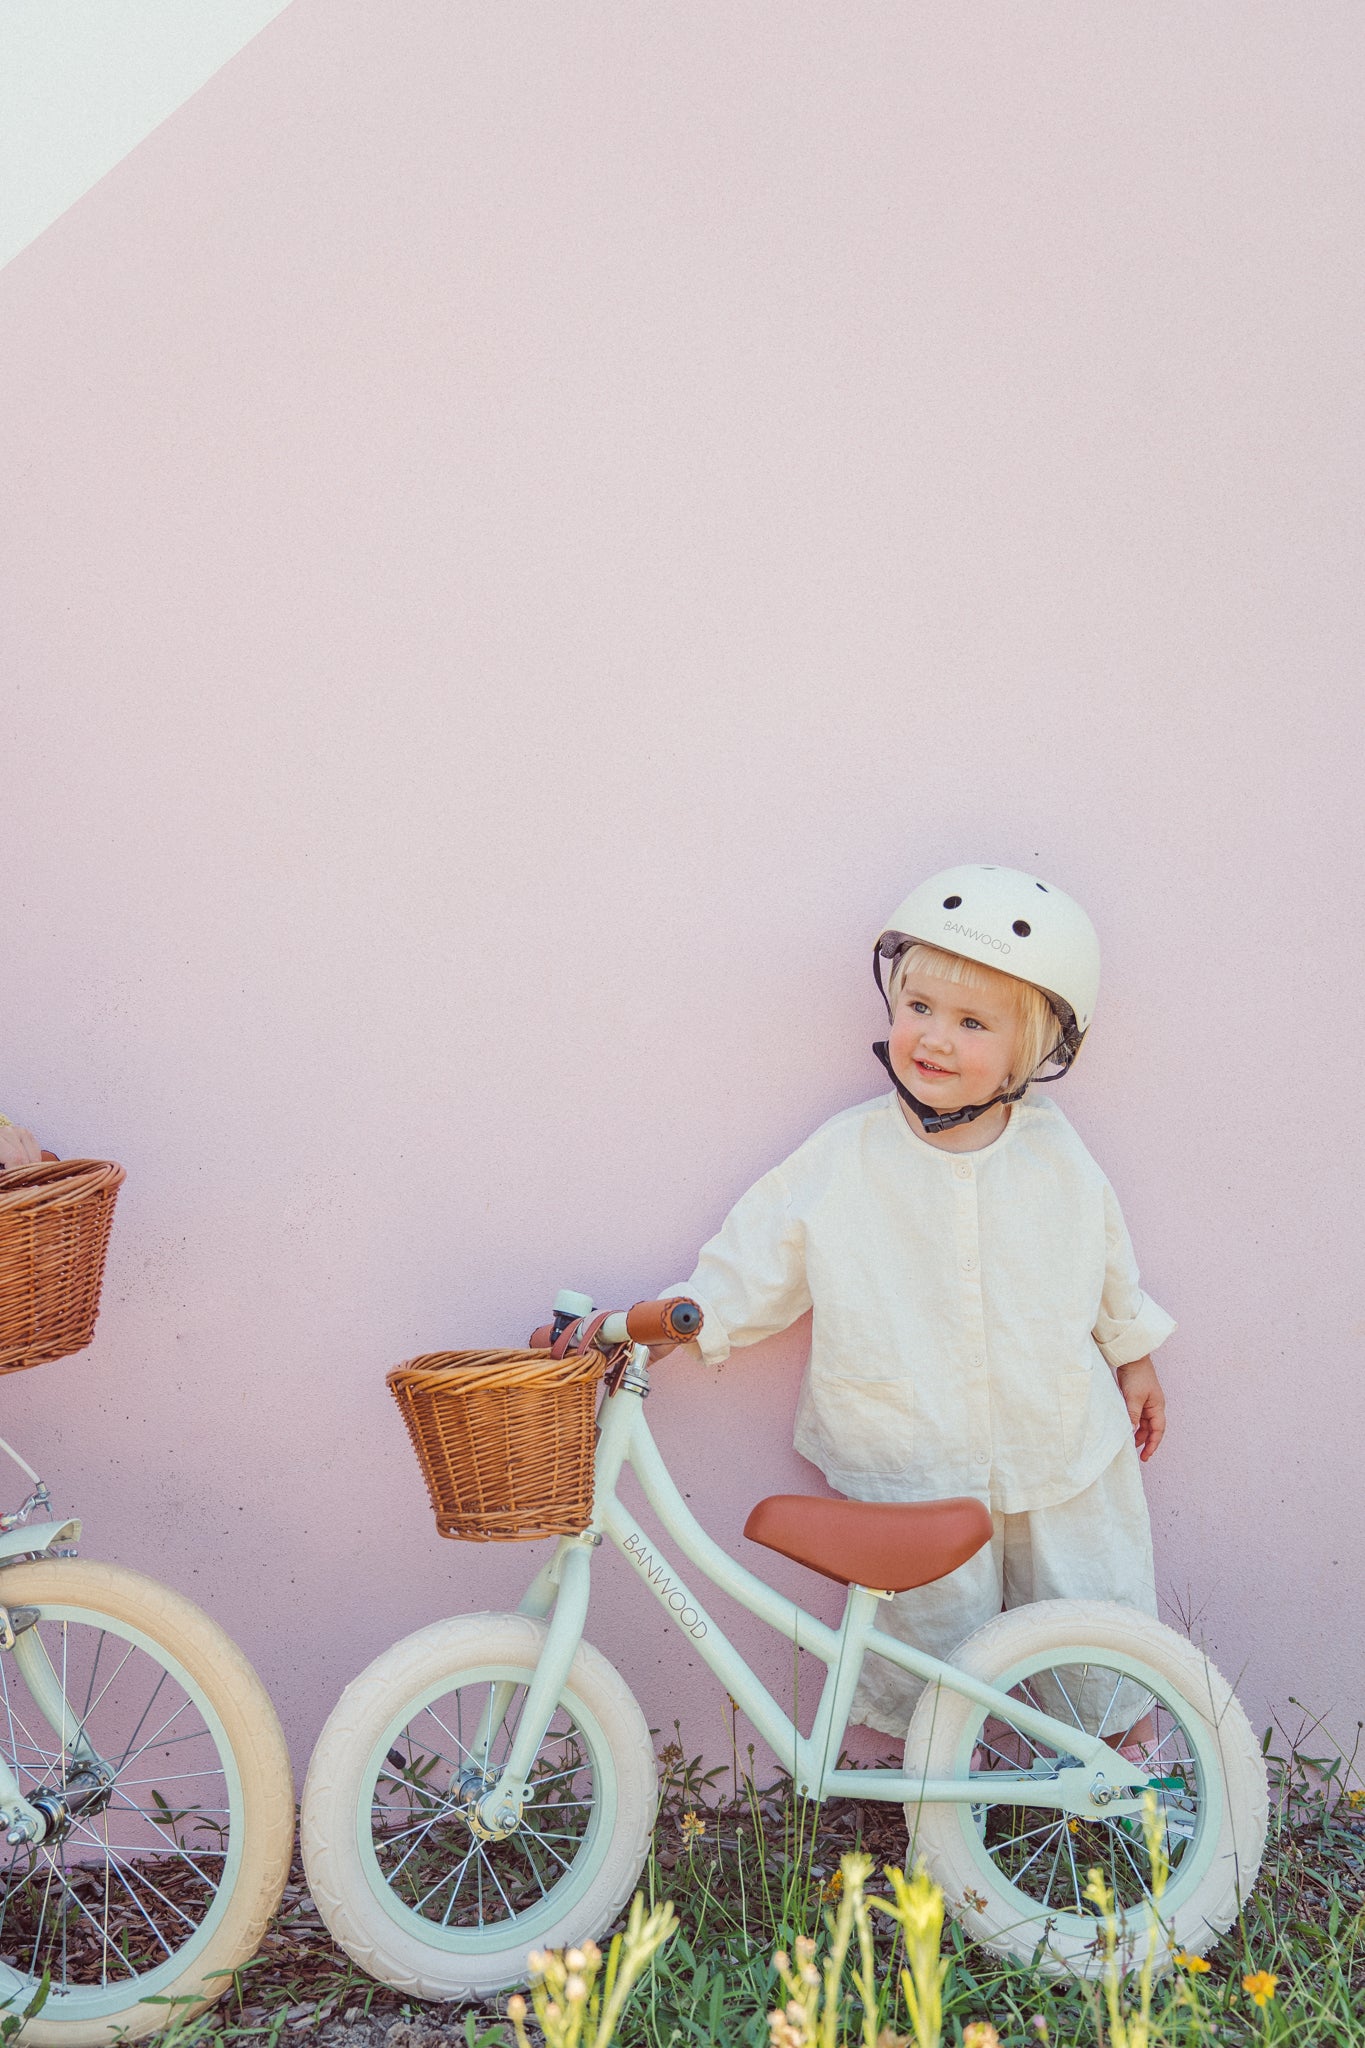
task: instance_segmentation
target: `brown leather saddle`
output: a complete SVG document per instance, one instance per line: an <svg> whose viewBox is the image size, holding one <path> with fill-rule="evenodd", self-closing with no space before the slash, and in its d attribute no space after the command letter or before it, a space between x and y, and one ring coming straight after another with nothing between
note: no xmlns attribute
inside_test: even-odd
<svg viewBox="0 0 1365 2048"><path fill-rule="evenodd" d="M989 1509L976 1498L960 1497L921 1503L869 1503L796 1495L765 1497L752 1510L743 1529L746 1537L842 1584L895 1593L928 1584L957 1569L990 1540L993 1526Z"/></svg>

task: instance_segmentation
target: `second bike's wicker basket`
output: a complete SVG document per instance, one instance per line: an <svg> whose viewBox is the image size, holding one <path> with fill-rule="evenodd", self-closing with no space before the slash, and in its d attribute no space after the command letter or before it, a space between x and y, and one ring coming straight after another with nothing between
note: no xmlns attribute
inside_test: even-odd
<svg viewBox="0 0 1365 2048"><path fill-rule="evenodd" d="M17 1371L79 1352L90 1342L95 1324L115 1201L125 1170L112 1162L75 1159L28 1165L0 1173L0 1372Z"/></svg>
<svg viewBox="0 0 1365 2048"><path fill-rule="evenodd" d="M417 1357L388 1373L387 1383L399 1405L425 1477L440 1535L478 1541L521 1540L581 1532L592 1515L596 1384L607 1362L596 1350L556 1360L544 1350L437 1353Z"/></svg>

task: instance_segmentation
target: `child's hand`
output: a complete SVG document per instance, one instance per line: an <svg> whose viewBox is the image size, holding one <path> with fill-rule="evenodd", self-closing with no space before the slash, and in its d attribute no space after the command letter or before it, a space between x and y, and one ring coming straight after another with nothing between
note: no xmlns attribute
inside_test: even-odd
<svg viewBox="0 0 1365 2048"><path fill-rule="evenodd" d="M5 1123L0 1125L0 1171L31 1163L38 1163L42 1156L41 1147L31 1131L25 1128Z"/></svg>
<svg viewBox="0 0 1365 2048"><path fill-rule="evenodd" d="M1166 1407L1165 1397L1150 1355L1117 1368L1116 1377L1134 1428L1134 1442L1143 1463L1154 1454L1164 1435Z"/></svg>

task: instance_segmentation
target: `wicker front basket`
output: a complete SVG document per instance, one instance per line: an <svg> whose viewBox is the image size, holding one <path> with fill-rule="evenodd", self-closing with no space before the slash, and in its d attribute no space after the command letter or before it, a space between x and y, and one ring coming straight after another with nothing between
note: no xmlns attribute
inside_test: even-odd
<svg viewBox="0 0 1365 2048"><path fill-rule="evenodd" d="M68 1356L85 1348L93 1334L115 1201L126 1173L117 1163L88 1160L68 1160L23 1166L0 1174L0 1372L16 1371Z"/></svg>
<svg viewBox="0 0 1365 2048"><path fill-rule="evenodd" d="M420 1461L441 1535L479 1541L523 1540L581 1532L592 1515L596 1385L606 1361L597 1351L556 1360L544 1350L437 1353L419 1356L386 1376Z"/></svg>

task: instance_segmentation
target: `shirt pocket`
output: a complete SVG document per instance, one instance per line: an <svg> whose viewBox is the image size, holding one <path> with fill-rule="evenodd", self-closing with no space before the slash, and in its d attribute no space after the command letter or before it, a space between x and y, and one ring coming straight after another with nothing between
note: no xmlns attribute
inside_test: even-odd
<svg viewBox="0 0 1365 2048"><path fill-rule="evenodd" d="M889 1475L901 1473L911 1463L914 1444L914 1405L910 1381L904 1377L822 1374L816 1378L813 1389L820 1432L830 1454L830 1462L847 1473Z"/></svg>
<svg viewBox="0 0 1365 2048"><path fill-rule="evenodd" d="M1058 1375L1057 1387L1057 1408L1063 1454L1069 1464L1080 1458L1089 1430L1093 1375L1090 1368L1071 1369Z"/></svg>

